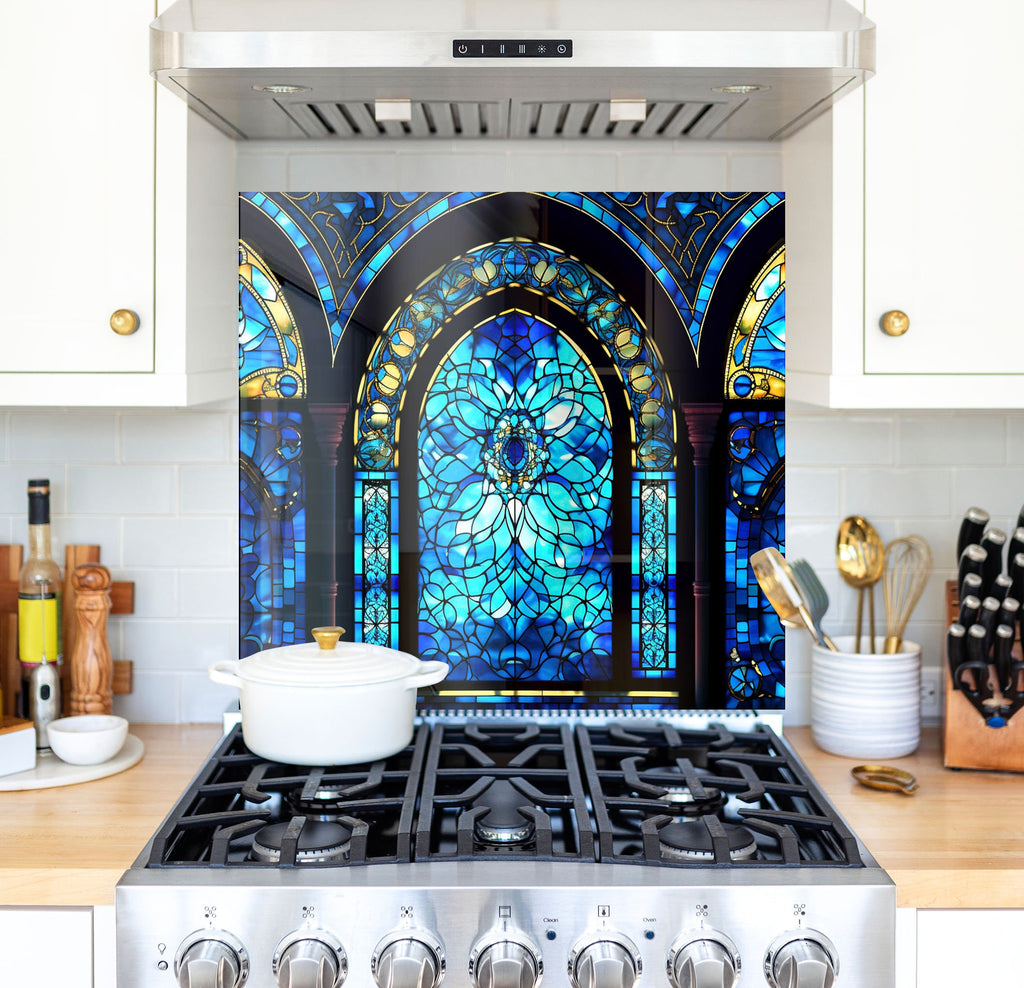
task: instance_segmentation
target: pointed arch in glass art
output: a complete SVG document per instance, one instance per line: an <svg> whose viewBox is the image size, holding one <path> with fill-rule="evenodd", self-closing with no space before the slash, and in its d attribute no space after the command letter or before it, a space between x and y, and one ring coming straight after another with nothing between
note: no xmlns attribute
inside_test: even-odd
<svg viewBox="0 0 1024 988"><path fill-rule="evenodd" d="M780 247L759 271L744 301L731 335L726 368L726 397L744 399L767 398L783 398L785 394L785 247Z"/></svg>
<svg viewBox="0 0 1024 988"><path fill-rule="evenodd" d="M301 339L290 307L277 280L263 259L244 242L238 241L238 315L239 391L242 398L304 398L306 390L305 363Z"/></svg>
<svg viewBox="0 0 1024 988"><path fill-rule="evenodd" d="M611 679L611 583L612 445L611 416L598 376L579 349L550 323L524 311L510 310L481 322L440 359L422 403L418 426L418 486L419 554L418 653L423 659L448 659L453 680L525 684L549 681L570 684Z"/></svg>

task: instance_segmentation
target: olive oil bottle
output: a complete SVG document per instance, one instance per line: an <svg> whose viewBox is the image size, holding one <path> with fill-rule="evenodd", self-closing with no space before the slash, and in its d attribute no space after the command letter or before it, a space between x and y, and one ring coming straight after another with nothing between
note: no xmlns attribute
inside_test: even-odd
<svg viewBox="0 0 1024 988"><path fill-rule="evenodd" d="M55 696L56 668L62 660L61 637L61 571L52 556L50 526L50 487L48 478L28 481L28 555L19 573L18 614L19 649L22 677L21 715L32 719L37 698L33 696L33 670L42 665L53 665L49 675L36 674L35 681L44 683L44 706L51 710L55 703L59 718L59 696Z"/></svg>

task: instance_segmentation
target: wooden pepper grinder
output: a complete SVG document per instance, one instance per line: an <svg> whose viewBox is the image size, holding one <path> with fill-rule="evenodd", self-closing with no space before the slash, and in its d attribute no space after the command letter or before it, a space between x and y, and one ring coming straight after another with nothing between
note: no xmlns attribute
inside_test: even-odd
<svg viewBox="0 0 1024 988"><path fill-rule="evenodd" d="M90 563L77 566L72 574L71 583L74 590L77 631L70 660L70 680L69 711L72 716L83 714L110 714L112 710L112 689L113 667L107 634L107 620L111 605L110 591L111 579L109 570L101 564Z"/></svg>

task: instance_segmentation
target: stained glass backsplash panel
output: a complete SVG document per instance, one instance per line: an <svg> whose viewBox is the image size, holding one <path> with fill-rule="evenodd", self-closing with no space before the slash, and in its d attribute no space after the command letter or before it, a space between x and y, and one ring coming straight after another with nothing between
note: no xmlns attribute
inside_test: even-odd
<svg viewBox="0 0 1024 988"><path fill-rule="evenodd" d="M340 623L348 637L449 661L452 670L429 704L529 708L783 708L784 631L747 568L749 555L768 544L784 550L785 253L783 196L778 193L495 193L253 192L240 195L239 304L241 654L307 640L312 627Z"/></svg>

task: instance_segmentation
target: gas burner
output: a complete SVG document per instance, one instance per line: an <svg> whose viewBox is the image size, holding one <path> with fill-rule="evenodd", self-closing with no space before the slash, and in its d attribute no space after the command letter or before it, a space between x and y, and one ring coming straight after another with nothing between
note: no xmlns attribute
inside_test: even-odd
<svg viewBox="0 0 1024 988"><path fill-rule="evenodd" d="M296 815L302 815L323 821L331 821L344 812L349 801L347 787L340 785L322 785L311 795L303 795L301 790L290 792L286 798L289 809Z"/></svg>
<svg viewBox="0 0 1024 988"><path fill-rule="evenodd" d="M474 821L474 833L477 840L485 844L494 844L503 846L523 844L531 840L535 833L535 822L524 817L518 810L526 801L510 782L501 779L495 781L471 804L474 809L484 808L488 810Z"/></svg>
<svg viewBox="0 0 1024 988"><path fill-rule="evenodd" d="M711 788L706 789L704 795L698 797L688 786L672 786L662 795L657 799L669 805L668 812L674 816L693 817L711 814L717 814L726 804L727 798L720 790Z"/></svg>
<svg viewBox="0 0 1024 988"><path fill-rule="evenodd" d="M671 860L690 862L714 862L712 837L706 825L698 820L670 824L658 830L658 834L664 858ZM730 858L733 862L750 860L756 852L756 842L753 834L746 828L732 824L722 824L728 838Z"/></svg>
<svg viewBox="0 0 1024 988"><path fill-rule="evenodd" d="M340 824L313 820L307 820L299 833L296 863L324 863L341 862L348 859L352 832ZM251 855L254 860L272 863L280 862L282 846L289 822L269 824L258 831L253 840Z"/></svg>

